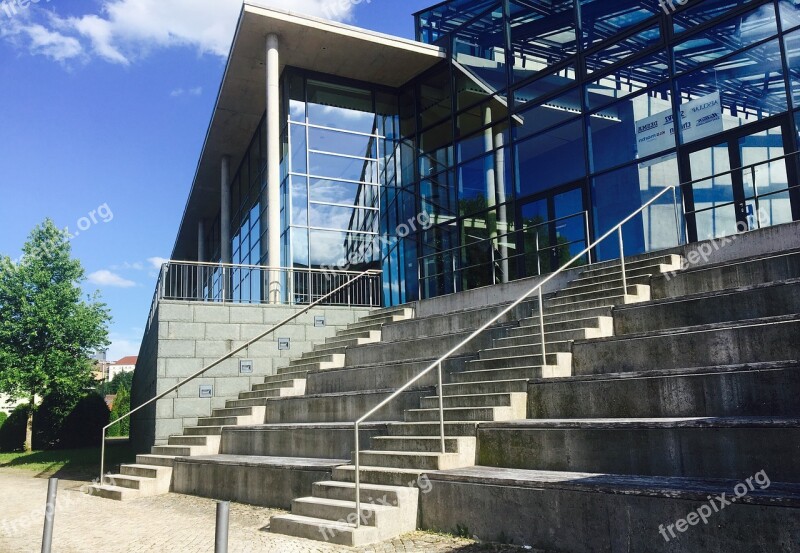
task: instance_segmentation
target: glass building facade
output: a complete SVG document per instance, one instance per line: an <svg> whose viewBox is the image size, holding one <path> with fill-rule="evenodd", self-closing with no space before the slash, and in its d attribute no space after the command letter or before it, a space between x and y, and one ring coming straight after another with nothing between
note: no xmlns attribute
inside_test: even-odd
<svg viewBox="0 0 800 553"><path fill-rule="evenodd" d="M641 0L451 0L416 14L418 40L445 48L448 58L402 87L395 89L287 68L283 73L281 218L282 258L287 267L383 269L386 306L516 279L553 270L669 186L682 184L680 192L663 196L624 227L626 254L631 255L800 219L797 150L800 121L800 10L792 0L691 0L684 6ZM233 181L231 202L234 263L264 264L266 258L263 196L266 140L262 123ZM256 285L234 277L234 292L258 302L262 293ZM618 256L618 241L607 241L596 252L597 260ZM209 245L217 230L208 228Z"/></svg>

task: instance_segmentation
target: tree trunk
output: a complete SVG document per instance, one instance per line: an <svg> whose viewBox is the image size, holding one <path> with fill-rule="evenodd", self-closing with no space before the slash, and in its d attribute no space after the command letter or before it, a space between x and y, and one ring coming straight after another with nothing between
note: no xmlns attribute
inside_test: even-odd
<svg viewBox="0 0 800 553"><path fill-rule="evenodd" d="M26 428L26 435L24 447L25 452L29 452L32 451L33 425L33 420L35 405L35 397L31 397L28 410L28 414Z"/></svg>

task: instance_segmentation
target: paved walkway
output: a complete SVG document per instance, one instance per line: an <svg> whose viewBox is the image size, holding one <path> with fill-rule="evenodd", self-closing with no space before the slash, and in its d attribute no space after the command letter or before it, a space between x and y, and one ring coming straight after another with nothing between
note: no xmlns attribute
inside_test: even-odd
<svg viewBox="0 0 800 553"><path fill-rule="evenodd" d="M83 553L95 551L106 553L174 553L214 552L215 501L175 494L117 502L82 494L83 482L60 481L53 542L53 553ZM506 546L493 546L460 539L423 533L415 533L375 546L353 549L271 534L268 530L269 517L278 511L232 503L231 510L230 553L333 553L357 551L361 553L452 553L515 552L524 550ZM0 553L39 553L48 480L34 477L33 473L16 469L0 469Z"/></svg>

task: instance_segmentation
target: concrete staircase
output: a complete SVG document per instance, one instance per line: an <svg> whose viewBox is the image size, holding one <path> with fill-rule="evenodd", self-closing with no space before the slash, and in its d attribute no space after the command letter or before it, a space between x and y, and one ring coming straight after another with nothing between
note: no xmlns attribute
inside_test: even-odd
<svg viewBox="0 0 800 553"><path fill-rule="evenodd" d="M613 335L612 309L616 306L639 303L650 299L649 281L654 275L678 270L681 259L674 255L659 255L640 258L628 264L628 287L623 289L620 263L601 263L587 269L561 291L544 301L546 352L541 351L538 305L534 302L525 303L529 314L488 347L477 352L477 357L466 362L465 370L450 373L444 386L445 452L440 451L438 396L422 397L419 408L405 410L405 422L389 424L389 434L370 438L370 449L361 452L361 482L370 487L368 495L393 494L399 486L411 492L399 504L388 506L390 513L377 512L372 509L388 507L364 499L365 493L362 488L362 526L352 527L357 517L353 465L334 468L332 481L319 483L312 496L294 500L291 514L272 517L271 528L273 532L353 546L395 537L404 529L408 531L416 528L418 498L411 497L420 488L419 481L426 473L473 466L476 459L476 428L482 423L526 419L529 379L572 375L572 345L575 340Z"/></svg>
<svg viewBox="0 0 800 553"><path fill-rule="evenodd" d="M450 528L459 523L487 540L499 535L546 550L581 551L590 543L593 551L706 552L710 553L796 551L800 543L800 343L800 252L789 251L687 270L669 277L652 278L653 300L613 308L613 336L576 341L572 346L573 375L557 378L531 380L528 384L528 420L488 422L479 426L477 467L430 475L433 493L423 501L424 527ZM454 496L475 506L448 514L443 505L453 505ZM522 503L534 513L526 525L513 508ZM728 507L708 499L728 496ZM701 525L691 519L699 513L707 517Z"/></svg>
<svg viewBox="0 0 800 553"><path fill-rule="evenodd" d="M263 424L265 420L267 400L271 398L301 396L305 393L307 374L312 371L323 371L343 366L347 348L357 345L379 342L381 338L381 329L385 323L400 321L413 317L413 309L402 307L376 310L341 330L311 351L303 352L299 358L291 360L288 366L278 369L275 375L266 377L263 384L255 384L250 391L239 393L239 399L226 402L225 408L214 409L210 417L199 417L197 426L184 428L184 435L170 436L167 445L158 445L153 447L150 454L136 456L136 464L122 465L119 474L111 474L106 477L106 483L90 485L88 493L117 501L168 493L171 487L175 458L214 455L219 453L222 433L225 428Z"/></svg>

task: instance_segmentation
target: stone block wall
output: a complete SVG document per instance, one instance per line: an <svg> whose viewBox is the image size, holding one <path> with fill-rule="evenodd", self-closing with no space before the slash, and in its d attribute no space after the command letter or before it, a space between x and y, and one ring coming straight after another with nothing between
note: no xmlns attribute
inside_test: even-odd
<svg viewBox="0 0 800 553"><path fill-rule="evenodd" d="M366 308L330 307L325 306L313 309L245 350L182 387L176 392L156 403L155 409L145 409L132 420L132 441L137 451L146 451L150 446L165 444L170 435L181 434L184 427L196 425L198 417L211 416L212 409L224 407L227 400L236 399L240 392L250 390L251 385L263 382L264 377L276 374L277 370L301 355L370 311ZM138 405L175 385L303 308L278 305L248 305L163 301L159 303L157 316L143 342L134 380L133 405ZM240 375L239 362L242 358L254 361L252 374ZM211 398L200 398L200 386L212 386L213 394ZM290 350L278 350L278 339L290 339ZM325 327L314 326L317 316L325 316Z"/></svg>

